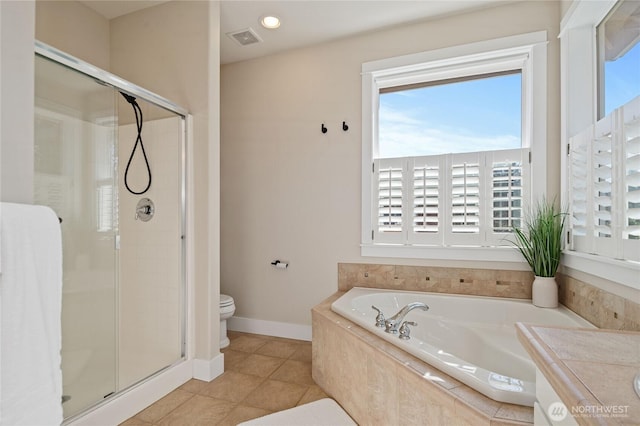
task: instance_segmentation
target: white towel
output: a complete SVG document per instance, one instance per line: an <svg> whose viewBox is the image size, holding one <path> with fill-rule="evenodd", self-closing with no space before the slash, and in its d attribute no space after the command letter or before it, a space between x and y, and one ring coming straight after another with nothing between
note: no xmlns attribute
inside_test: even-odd
<svg viewBox="0 0 640 426"><path fill-rule="evenodd" d="M62 392L61 349L62 254L60 225L56 215L49 207L4 203L0 203L0 240L2 269L0 279L0 425L59 425L63 419L61 402Z"/></svg>
<svg viewBox="0 0 640 426"><path fill-rule="evenodd" d="M282 411L274 413L238 424L237 426L358 426L345 411L333 399L327 398L319 400Z"/></svg>

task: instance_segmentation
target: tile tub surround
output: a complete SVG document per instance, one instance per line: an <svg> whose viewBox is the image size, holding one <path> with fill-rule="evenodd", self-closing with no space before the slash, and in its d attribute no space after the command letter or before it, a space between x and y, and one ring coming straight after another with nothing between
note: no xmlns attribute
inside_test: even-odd
<svg viewBox="0 0 640 426"><path fill-rule="evenodd" d="M640 331L640 304L633 301L608 292L582 281L563 274L558 274L556 278L559 285L559 301L564 305L593 324L600 328L619 330Z"/></svg>
<svg viewBox="0 0 640 426"><path fill-rule="evenodd" d="M338 292L312 309L312 368L314 381L341 405L359 425L413 425L417 424L494 425L528 425L533 423L533 409L494 401L363 329L330 310L331 304L345 292Z"/></svg>
<svg viewBox="0 0 640 426"><path fill-rule="evenodd" d="M575 416L575 420L581 425L622 424L637 424L640 420L640 401L633 389L632 380L640 370L640 333L627 331L572 329L553 327L542 327L518 323L516 327L518 338L568 409L588 414ZM606 407L625 407L620 416L592 415L588 413L599 412L607 413Z"/></svg>
<svg viewBox="0 0 640 426"><path fill-rule="evenodd" d="M338 289L345 292L354 287L362 287L484 296L531 299L531 287L535 275L528 271L488 270L478 269L372 264L338 263ZM556 278L559 288L559 302L588 321L600 328L636 331L640 331L640 304L616 295L559 272Z"/></svg>
<svg viewBox="0 0 640 426"><path fill-rule="evenodd" d="M353 287L362 287L458 294L526 299L531 299L531 291L534 275L529 271L518 271L420 266L338 263L338 290L347 291Z"/></svg>

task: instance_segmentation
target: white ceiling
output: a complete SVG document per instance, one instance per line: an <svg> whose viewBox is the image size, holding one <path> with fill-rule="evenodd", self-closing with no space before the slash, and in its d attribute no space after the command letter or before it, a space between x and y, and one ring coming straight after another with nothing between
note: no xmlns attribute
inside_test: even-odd
<svg viewBox="0 0 640 426"><path fill-rule="evenodd" d="M316 44L378 29L486 7L505 2L505 0L313 0L283 0L279 1L239 0L221 1L221 63L231 63L267 55L294 48ZM84 0L83 3L109 19L163 3L167 0L108 1ZM225 34L248 28L253 29L263 41L252 45L241 46ZM281 27L275 30L267 30L259 24L260 17L271 13L281 19Z"/></svg>
<svg viewBox="0 0 640 426"><path fill-rule="evenodd" d="M79 0L79 2L89 7L97 12L107 19L111 19L143 9L161 4L170 0Z"/></svg>

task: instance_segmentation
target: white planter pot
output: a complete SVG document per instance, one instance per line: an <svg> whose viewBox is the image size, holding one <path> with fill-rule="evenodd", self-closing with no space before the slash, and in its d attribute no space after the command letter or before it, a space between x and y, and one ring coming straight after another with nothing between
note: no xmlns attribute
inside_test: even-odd
<svg viewBox="0 0 640 426"><path fill-rule="evenodd" d="M532 290L532 303L536 306L546 308L556 308L558 305L558 287L555 280L555 277L542 277L536 276L533 283Z"/></svg>

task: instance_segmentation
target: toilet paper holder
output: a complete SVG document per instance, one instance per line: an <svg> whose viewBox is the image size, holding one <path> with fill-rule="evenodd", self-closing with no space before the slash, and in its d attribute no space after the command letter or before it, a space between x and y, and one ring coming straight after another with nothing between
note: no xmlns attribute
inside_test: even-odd
<svg viewBox="0 0 640 426"><path fill-rule="evenodd" d="M275 260L271 262L271 265L279 269L285 269L288 267L288 263L279 260Z"/></svg>

